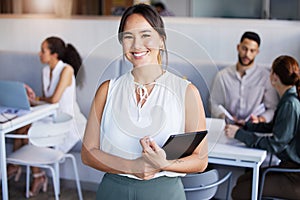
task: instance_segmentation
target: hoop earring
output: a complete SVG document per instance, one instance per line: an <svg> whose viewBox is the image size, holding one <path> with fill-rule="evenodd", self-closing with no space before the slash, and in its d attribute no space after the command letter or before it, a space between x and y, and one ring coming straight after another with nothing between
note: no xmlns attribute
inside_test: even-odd
<svg viewBox="0 0 300 200"><path fill-rule="evenodd" d="M162 58L160 52L157 56L158 64L162 64Z"/></svg>

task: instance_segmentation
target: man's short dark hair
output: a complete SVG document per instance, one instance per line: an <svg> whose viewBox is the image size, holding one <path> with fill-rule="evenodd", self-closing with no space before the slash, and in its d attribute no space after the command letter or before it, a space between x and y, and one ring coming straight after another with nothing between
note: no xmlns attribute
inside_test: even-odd
<svg viewBox="0 0 300 200"><path fill-rule="evenodd" d="M241 42L245 39L247 39L254 40L258 45L259 46L260 46L260 42L261 42L259 35L257 33L249 31L248 31L244 33L241 38L240 42Z"/></svg>

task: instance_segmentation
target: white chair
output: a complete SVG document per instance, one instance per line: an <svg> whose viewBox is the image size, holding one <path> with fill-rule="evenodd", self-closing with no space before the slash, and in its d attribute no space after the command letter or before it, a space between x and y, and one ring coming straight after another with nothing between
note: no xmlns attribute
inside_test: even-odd
<svg viewBox="0 0 300 200"><path fill-rule="evenodd" d="M30 166L49 169L51 173L54 187L55 199L58 200L60 191L59 168L59 163L64 162L66 158L70 158L73 164L74 171L78 193L79 200L83 200L82 196L80 183L75 157L71 154L67 154L55 148L55 146L62 143L65 139L66 135L70 129L72 121L72 116L65 114L60 114L53 118L52 122L45 123L41 122L35 123L29 130L27 135L13 134L7 134L6 137L11 138L29 138L29 144L22 147L11 154L7 156L7 163L26 166L26 197L29 198L30 174Z"/></svg>
<svg viewBox="0 0 300 200"><path fill-rule="evenodd" d="M228 180L227 189L226 199L229 199L229 194L231 183L231 176L232 172L228 172L222 179L219 179L219 174L217 170L213 169L206 172L201 173L189 174L181 178L184 188L187 200L202 200L211 199L216 193L219 185Z"/></svg>

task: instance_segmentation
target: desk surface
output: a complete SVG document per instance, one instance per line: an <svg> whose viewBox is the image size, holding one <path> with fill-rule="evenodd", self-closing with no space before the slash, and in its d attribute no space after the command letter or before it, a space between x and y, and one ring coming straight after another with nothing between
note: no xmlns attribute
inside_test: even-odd
<svg viewBox="0 0 300 200"><path fill-rule="evenodd" d="M31 106L31 111L10 121L4 123L0 123L0 133L6 133L17 128L19 128L23 126L24 125L29 124L37 120L35 119L37 118L41 119L41 118L49 116L49 112L51 111L56 112L54 111L58 108L58 104L42 104L44 105L40 105L32 107Z"/></svg>
<svg viewBox="0 0 300 200"><path fill-rule="evenodd" d="M221 119L217 119L207 118L206 120L208 132L208 145L209 157L214 158L218 158L249 162L255 162L259 163L263 162L267 154L265 150L256 149L247 147L242 143L234 139L230 139L225 136L224 131L225 122Z"/></svg>
<svg viewBox="0 0 300 200"><path fill-rule="evenodd" d="M206 123L208 131L208 151L209 151L208 155L209 163L233 166L244 167L250 167L253 169L252 190L251 199L256 200L258 195L259 175L259 168L263 161L265 160L267 152L264 150L249 148L242 143L234 139L229 139L225 136L224 131L225 121L221 119L206 118Z"/></svg>
<svg viewBox="0 0 300 200"><path fill-rule="evenodd" d="M8 187L7 183L6 158L6 151L5 134L12 131L24 126L32 123L45 117L55 114L58 107L58 104L43 104L45 105L41 105L33 107L32 107L30 112L16 118L10 121L0 124L0 163L2 179L2 199L7 200L8 198Z"/></svg>

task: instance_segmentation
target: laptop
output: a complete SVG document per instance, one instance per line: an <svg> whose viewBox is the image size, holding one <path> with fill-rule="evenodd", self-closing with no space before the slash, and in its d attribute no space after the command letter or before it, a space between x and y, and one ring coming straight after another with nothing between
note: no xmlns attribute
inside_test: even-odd
<svg viewBox="0 0 300 200"><path fill-rule="evenodd" d="M15 81L8 81L0 80L0 114L6 113L5 114L9 119L13 115L19 116L26 113L30 111L30 103L27 96L26 90L24 86L24 83Z"/></svg>

